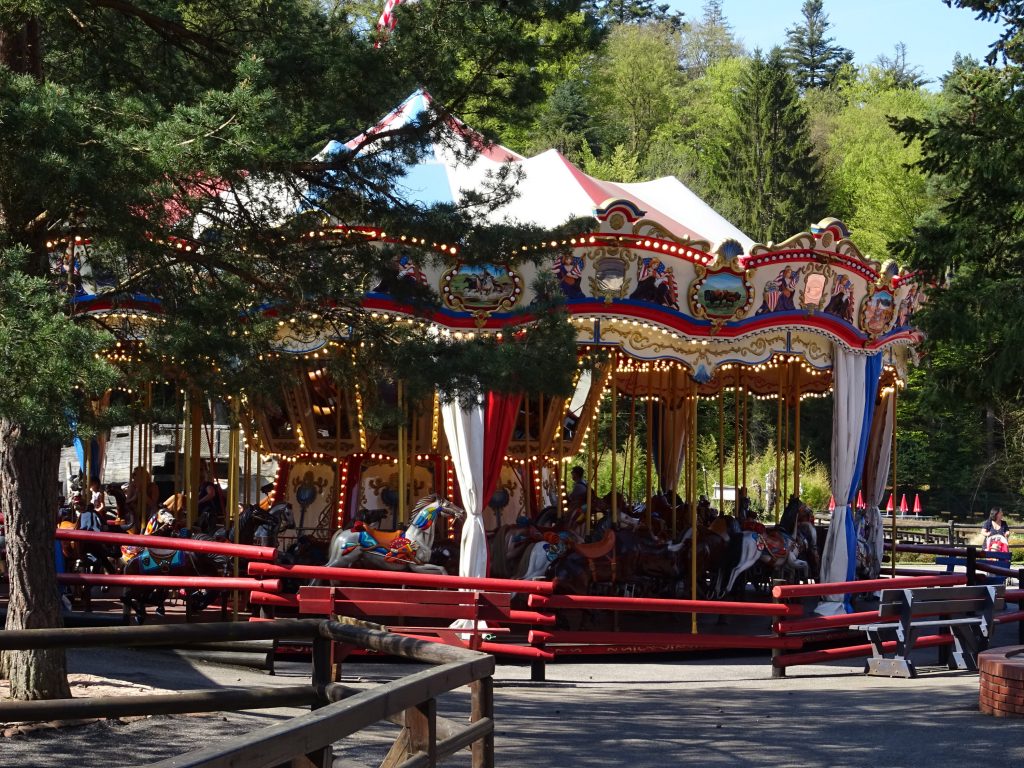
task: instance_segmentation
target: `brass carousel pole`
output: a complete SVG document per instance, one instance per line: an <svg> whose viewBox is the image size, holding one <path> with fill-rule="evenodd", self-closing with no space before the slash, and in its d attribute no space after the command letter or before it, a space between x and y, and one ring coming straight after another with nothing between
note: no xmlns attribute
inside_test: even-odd
<svg viewBox="0 0 1024 768"><path fill-rule="evenodd" d="M148 422L146 426L146 457L145 465L147 469L148 476L152 479L153 471L153 387L152 382L147 382L147 409L149 413Z"/></svg>
<svg viewBox="0 0 1024 768"><path fill-rule="evenodd" d="M631 503L636 502L636 495L633 489L637 459L637 383L636 376L634 373L632 393L630 396L630 440L626 445L626 450L629 455L630 465L629 495L628 498Z"/></svg>
<svg viewBox="0 0 1024 768"><path fill-rule="evenodd" d="M724 387L719 389L718 398L719 434L718 438L719 458L719 508L720 514L724 514L724 408Z"/></svg>
<svg viewBox="0 0 1024 768"><path fill-rule="evenodd" d="M691 537L691 600L697 600L697 559L696 555L698 543L697 512L696 507L696 485L697 463L696 448L697 444L698 398L695 386L690 386L691 397L687 405L689 420L687 453L689 473L688 492L688 500L690 515ZM691 633L696 634L698 630L696 613L691 613Z"/></svg>
<svg viewBox="0 0 1024 768"><path fill-rule="evenodd" d="M678 449L677 441L681 440L682 436L677 434L676 426L681 423L678 418L670 417L672 407L676 404L677 389L676 384L676 371L673 363L673 367L669 369L670 381L670 396L668 408L666 415L670 428L664 431L669 432L668 450L665 451L666 465L670 460L673 464L665 468L675 477L671 477L671 489L673 494L671 531L673 540L678 533L678 494L679 476L675 474L678 467L676 460Z"/></svg>
<svg viewBox="0 0 1024 768"><path fill-rule="evenodd" d="M742 451L741 464L742 477L741 488L747 488L748 441L748 415L749 393L745 385L743 391L742 426L742 434L741 449Z"/></svg>
<svg viewBox="0 0 1024 768"><path fill-rule="evenodd" d="M790 404L791 384L790 367L787 360L785 368L785 391L784 410L785 427L783 461L783 470L782 481L783 485L782 504L783 510L788 503L789 493L789 462L790 442L791 438L790 433Z"/></svg>
<svg viewBox="0 0 1024 768"><path fill-rule="evenodd" d="M801 456L800 435L800 424L801 394L799 386L796 387L794 402L794 455L793 466L794 470L793 481L794 494L799 498L801 494L800 485Z"/></svg>
<svg viewBox="0 0 1024 768"><path fill-rule="evenodd" d="M733 484L734 494L734 512L738 512L739 490L740 431L740 407L738 377L734 381L734 385L733 389L734 395L734 470Z"/></svg>
<svg viewBox="0 0 1024 768"><path fill-rule="evenodd" d="M559 492L557 499L558 514L560 517L563 510L563 505L566 494L565 452L564 440L565 434L565 415L567 407L571 407L571 397L563 401L559 409L557 428L558 432L558 459L556 467L556 479Z"/></svg>
<svg viewBox="0 0 1024 768"><path fill-rule="evenodd" d="M235 540L237 540L240 526L238 513L239 485L240 428L236 418L233 417L229 434L229 452L228 483L225 517L225 525L234 517ZM235 589L232 594L232 621L237 621L239 612L239 592ZM232 558L233 562L234 575L237 579L239 573L239 558ZM236 412L233 416L238 416Z"/></svg>
<svg viewBox="0 0 1024 768"><path fill-rule="evenodd" d="M613 524L618 524L618 508L617 501L618 497L617 478L617 406L617 371L613 369L611 380L611 501L611 519Z"/></svg>
<svg viewBox="0 0 1024 768"><path fill-rule="evenodd" d="M531 455L531 429L530 418L531 414L529 393L525 393L523 397L524 407L524 460L521 486L524 494L523 503L528 517L532 517L532 467L530 459Z"/></svg>
<svg viewBox="0 0 1024 768"><path fill-rule="evenodd" d="M190 440L189 465L190 475L187 491L187 503L186 524L189 531L198 517L198 492L201 470L202 404L193 390L189 398Z"/></svg>
<svg viewBox="0 0 1024 768"><path fill-rule="evenodd" d="M891 577L896 578L896 562L897 522L895 497L897 488L897 409L898 375L894 370L892 402L892 435L891 454L892 492L891 497L893 509L892 511L891 536L892 547L890 551L891 567L890 571Z"/></svg>
<svg viewBox="0 0 1024 768"><path fill-rule="evenodd" d="M779 386L777 402L776 445L776 474L775 497L773 504L775 523L778 524L780 517L780 509L782 474L782 427L784 404L784 394L783 371L780 363L779 372Z"/></svg>
<svg viewBox="0 0 1024 768"><path fill-rule="evenodd" d="M653 434L652 430L653 416L653 394L654 390L653 379L653 371L648 367L647 374L647 384L648 382L646 409L646 464L645 505L646 509L645 521L650 529L652 522L651 502L653 494Z"/></svg>
<svg viewBox="0 0 1024 768"><path fill-rule="evenodd" d="M397 513L399 526L404 526L406 519L406 459L405 454L406 416L404 392L404 382L400 379L397 383L397 398L400 417L397 438L398 483L399 487Z"/></svg>
<svg viewBox="0 0 1024 768"><path fill-rule="evenodd" d="M600 399L598 397L598 404L590 420L590 435L587 441L587 473L589 481L587 485L586 510L584 525L585 534L589 534L591 530L592 508L592 501L594 496L597 479L597 452L598 418Z"/></svg>
<svg viewBox="0 0 1024 768"><path fill-rule="evenodd" d="M181 438L181 423L183 414L181 392L176 386L175 388L175 421L173 437L174 454L173 463L173 492L177 493L182 489L183 483L181 479L181 465L180 454L183 449Z"/></svg>

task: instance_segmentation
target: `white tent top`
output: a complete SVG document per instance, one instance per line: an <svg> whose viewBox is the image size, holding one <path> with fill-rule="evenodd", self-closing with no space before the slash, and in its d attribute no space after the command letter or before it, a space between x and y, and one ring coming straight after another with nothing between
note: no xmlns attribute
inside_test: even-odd
<svg viewBox="0 0 1024 768"><path fill-rule="evenodd" d="M549 228L559 226L571 218L591 216L608 199L627 199L646 212L646 218L655 222L677 237L716 244L728 239L737 240L748 253L753 241L714 210L675 177L666 177L639 183L618 183L596 179L582 171L554 149L527 158L499 145L486 145L467 165L442 143L435 143L422 162L409 168L405 177L398 183L399 193L407 202L427 205L445 202L459 203L465 191L482 188L487 179L505 163L515 163L522 176L516 187L519 196L489 215L493 222L515 222ZM329 156L344 148L356 150L366 137L416 120L419 115L431 109L432 99L426 91L418 90L373 127L344 145L331 141L319 156ZM473 141L479 136L458 119L451 119L449 130ZM369 151L387 151L386 142L382 142Z"/></svg>

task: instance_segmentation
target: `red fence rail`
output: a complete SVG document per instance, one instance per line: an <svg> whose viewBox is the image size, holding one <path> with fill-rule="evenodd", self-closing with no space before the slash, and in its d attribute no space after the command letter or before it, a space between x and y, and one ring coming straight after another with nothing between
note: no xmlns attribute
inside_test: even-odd
<svg viewBox="0 0 1024 768"><path fill-rule="evenodd" d="M239 557L251 560L274 561L277 556L277 550L272 547L257 546L174 537L162 537L89 531L73 529L56 529L55 534L56 539L83 542L90 542L166 550L177 550Z"/></svg>

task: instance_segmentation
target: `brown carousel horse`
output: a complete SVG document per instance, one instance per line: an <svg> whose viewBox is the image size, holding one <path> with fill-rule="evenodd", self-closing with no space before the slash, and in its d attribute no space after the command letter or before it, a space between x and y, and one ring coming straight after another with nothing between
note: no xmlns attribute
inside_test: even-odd
<svg viewBox="0 0 1024 768"><path fill-rule="evenodd" d="M636 596L672 594L680 574L678 562L683 543L667 544L644 533L618 529L610 525L605 527L602 538L594 542L574 544L564 556L552 563L547 572L554 584L555 592L565 594L612 594Z"/></svg>
<svg viewBox="0 0 1024 768"><path fill-rule="evenodd" d="M227 556L160 548L155 540L152 546L124 553L128 559L124 567L124 575L220 576L226 576L231 559ZM169 594L168 588L130 587L125 589L122 599L124 624L130 624L133 618L139 624L146 623L146 606L156 607L158 613L163 613L163 605ZM161 508L148 522L143 535L168 538L174 535L175 516L165 508ZM186 619L190 619L193 614L201 611L216 599L219 593L210 590L201 589L185 592ZM214 540L213 536L197 535L192 538L203 540Z"/></svg>

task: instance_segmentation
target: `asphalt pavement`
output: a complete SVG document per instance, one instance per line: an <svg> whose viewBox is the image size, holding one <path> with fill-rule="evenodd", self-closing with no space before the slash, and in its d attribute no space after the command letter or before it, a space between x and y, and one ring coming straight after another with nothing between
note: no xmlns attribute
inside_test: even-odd
<svg viewBox="0 0 1024 768"><path fill-rule="evenodd" d="M657 768L669 765L734 766L957 766L973 763L995 768L1024 766L1024 721L996 720L977 711L978 675L939 669L934 648L916 654L921 674L917 680L865 677L859 661L793 668L785 679L772 679L768 656L739 656L699 659L678 655L628 661L569 661L548 665L546 682L530 683L528 666L500 664L495 676L496 764L502 766L563 766ZM294 708L261 712L151 718L127 723L111 721L0 740L0 766L103 767L145 764L262 727L301 712ZM309 675L307 663L279 663L278 675L184 659L164 652L82 650L69 653L71 670L180 690L221 686L293 684ZM336 768L378 765L395 737L396 727L382 724L336 744ZM344 665L344 681L355 686L371 686L416 671L417 666L393 662L358 662ZM466 717L470 703L464 690L440 699L439 713L452 717ZM995 645L1015 644L1016 628L1005 628ZM469 766L465 752L444 765Z"/></svg>

